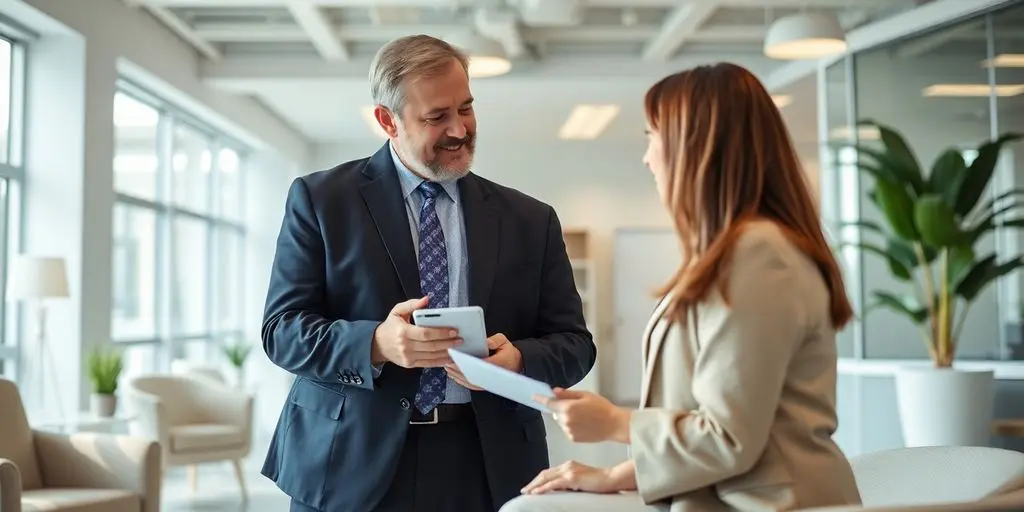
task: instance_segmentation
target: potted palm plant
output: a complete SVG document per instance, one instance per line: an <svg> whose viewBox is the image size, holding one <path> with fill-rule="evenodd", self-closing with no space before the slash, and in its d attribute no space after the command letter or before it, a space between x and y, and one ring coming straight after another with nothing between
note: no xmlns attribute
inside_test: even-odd
<svg viewBox="0 0 1024 512"><path fill-rule="evenodd" d="M241 342L235 342L224 345L223 352L228 361L234 369L236 377L236 387L241 388L245 385L244 365L246 360L252 349L252 345Z"/></svg>
<svg viewBox="0 0 1024 512"><path fill-rule="evenodd" d="M112 417L116 411L117 403L116 393L118 385L118 381L123 368L123 358L121 353L112 349L96 348L88 355L88 372L93 388L93 392L90 398L90 412L97 417Z"/></svg>
<svg viewBox="0 0 1024 512"><path fill-rule="evenodd" d="M869 308L882 307L898 313L918 327L933 364L923 366L908 365L897 373L895 383L904 439L907 446L936 445L983 445L989 442L994 390L993 371L970 371L953 365L962 329L973 302L986 287L1024 264L1022 256L981 252L978 241L999 228L1024 228L1024 217L1011 217L1012 212L1024 205L1019 199L1024 190L1012 190L990 198L985 196L1003 146L1022 137L1017 134L1006 134L978 145L975 159L968 164L959 148L946 149L937 157L926 175L903 135L891 127L869 120L862 122L879 130L881 145L857 145L859 169L873 178L874 186L869 192L870 201L879 208L884 222L862 221L855 223L865 235L857 247L883 259L900 290L873 290Z"/></svg>

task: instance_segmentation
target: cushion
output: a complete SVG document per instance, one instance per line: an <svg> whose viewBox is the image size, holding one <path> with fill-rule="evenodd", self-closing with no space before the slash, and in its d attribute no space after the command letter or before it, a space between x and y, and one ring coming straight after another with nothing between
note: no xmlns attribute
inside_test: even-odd
<svg viewBox="0 0 1024 512"><path fill-rule="evenodd" d="M189 425L181 425L170 428L171 452L178 453L216 451L241 447L244 443L242 427L232 425L210 424L191 424Z"/></svg>
<svg viewBox="0 0 1024 512"><path fill-rule="evenodd" d="M61 511L59 512L140 512L142 508L142 502L140 497L132 492L121 490L63 488L26 491L22 496L22 512Z"/></svg>

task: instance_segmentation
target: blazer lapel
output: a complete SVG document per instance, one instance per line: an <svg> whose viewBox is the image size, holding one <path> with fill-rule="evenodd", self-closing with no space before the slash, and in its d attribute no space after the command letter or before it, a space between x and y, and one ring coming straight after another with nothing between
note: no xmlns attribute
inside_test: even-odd
<svg viewBox="0 0 1024 512"><path fill-rule="evenodd" d="M397 274L404 292L407 298L419 298L421 294L418 265L415 253L406 209L396 168L392 159L389 146L386 142L383 147L374 154L364 168L363 173L370 180L360 185L360 191Z"/></svg>
<svg viewBox="0 0 1024 512"><path fill-rule="evenodd" d="M463 203L463 213L466 235L469 266L469 304L480 306L486 310L496 270L500 236L500 215L498 210L489 200L489 193L475 175L471 174L459 180L460 197Z"/></svg>
<svg viewBox="0 0 1024 512"><path fill-rule="evenodd" d="M640 407L647 407L650 396L650 388L658 355L667 332L672 327L661 321L668 303L664 297L656 306L646 329L642 342L642 357L644 364L644 375L641 387L641 396Z"/></svg>

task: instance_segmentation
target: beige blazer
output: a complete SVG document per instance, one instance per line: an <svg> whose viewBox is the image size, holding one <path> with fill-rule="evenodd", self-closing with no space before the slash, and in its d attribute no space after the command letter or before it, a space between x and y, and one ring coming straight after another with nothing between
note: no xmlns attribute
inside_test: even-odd
<svg viewBox="0 0 1024 512"><path fill-rule="evenodd" d="M717 292L690 312L684 326L663 321L665 300L658 306L644 334L644 373L641 408L632 417L630 428L630 453L635 463L638 492L647 504L669 503L671 512L734 510L763 511L861 503L849 462L831 438L837 427L836 402L837 358L835 334L830 322L829 296L824 280L812 261L796 249L773 223L760 221L751 224L737 242L728 271L729 308Z"/></svg>

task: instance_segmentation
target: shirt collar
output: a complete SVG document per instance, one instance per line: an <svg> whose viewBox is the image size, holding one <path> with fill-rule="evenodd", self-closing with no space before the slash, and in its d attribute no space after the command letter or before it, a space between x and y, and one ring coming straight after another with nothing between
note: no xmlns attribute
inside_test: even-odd
<svg viewBox="0 0 1024 512"><path fill-rule="evenodd" d="M422 182L426 181L408 169L398 156L390 141L388 144L392 159L397 170L403 194L403 199L407 199L419 186ZM457 180L446 180L439 183L453 203L458 203L458 189Z"/></svg>

